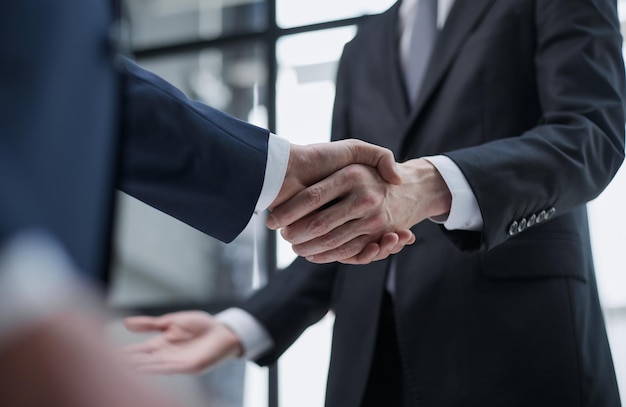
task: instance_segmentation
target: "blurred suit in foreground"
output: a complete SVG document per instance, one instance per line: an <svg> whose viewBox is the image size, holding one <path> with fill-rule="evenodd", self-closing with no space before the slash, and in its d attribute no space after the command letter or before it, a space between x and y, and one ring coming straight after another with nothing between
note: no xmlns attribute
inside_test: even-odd
<svg viewBox="0 0 626 407"><path fill-rule="evenodd" d="M3 153L12 158L25 179L22 185L32 197L27 202L38 207L36 212L20 207L25 200L8 190L2 199L16 202L16 213L0 223L0 241L19 228L41 228L50 231L58 237L79 268L93 276L102 272L106 264L106 252L114 187L119 177L121 189L221 240L231 240L244 228L251 216L262 185L267 155L268 131L260 129L188 99L172 86L117 55L111 3L102 0L72 1L62 3L31 0L4 5L0 25L0 48L2 52L0 68L0 141Z"/></svg>
<svg viewBox="0 0 626 407"><path fill-rule="evenodd" d="M0 404L20 407L44 405L70 407L129 405L172 406L171 402L145 388L111 360L97 321L97 312L88 313L88 300L82 301L76 291L83 291L68 274L75 270L94 280L103 280L106 272L114 188L119 178L119 188L221 240L230 241L245 227L253 212L263 184L267 155L269 133L190 100L170 85L118 55L112 2L97 0L44 1L28 0L3 4L0 16L0 165L0 284L2 288L0 331Z"/></svg>

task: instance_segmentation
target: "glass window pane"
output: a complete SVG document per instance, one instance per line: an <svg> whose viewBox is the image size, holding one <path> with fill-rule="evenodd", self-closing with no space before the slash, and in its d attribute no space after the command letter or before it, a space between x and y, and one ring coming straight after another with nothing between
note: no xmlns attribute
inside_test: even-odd
<svg viewBox="0 0 626 407"><path fill-rule="evenodd" d="M112 301L115 306L131 306L176 303L206 303L213 300L229 300L246 296L264 275L264 235L263 219L254 216L252 224L231 244L226 245L124 194L120 194L115 242L116 255ZM184 91L187 95L240 118L264 126L268 125L265 105L267 73L264 51L257 43L219 49L207 49L202 51L140 61L142 65L162 76Z"/></svg>
<svg viewBox="0 0 626 407"><path fill-rule="evenodd" d="M246 32L259 32L267 27L267 5L265 0L124 0L125 10L130 22L132 43L135 49L140 49L203 39L212 39L227 34Z"/></svg>
<svg viewBox="0 0 626 407"><path fill-rule="evenodd" d="M280 27L286 28L354 17L366 14L372 14L379 13L385 10L395 3L395 0L319 0L315 1L301 0L277 0L276 4L277 22Z"/></svg>
<svg viewBox="0 0 626 407"><path fill-rule="evenodd" d="M279 359L279 399L282 406L313 407L323 407L326 389L326 382L330 360L332 332L334 323L334 316L329 313L322 320L308 328L298 339Z"/></svg>
<svg viewBox="0 0 626 407"><path fill-rule="evenodd" d="M265 48L260 44L256 42L218 48L208 48L201 51L177 54L171 56L142 59L138 61L143 67L160 75L183 91L187 96L233 115L243 120L249 121L263 127L267 126L266 101L266 94L268 73Z"/></svg>
<svg viewBox="0 0 626 407"><path fill-rule="evenodd" d="M345 44L354 37L357 29L354 26L311 32L283 37L277 44L278 75L277 80L277 132L293 142L303 144L326 141L330 140L330 130L335 87L335 80L337 65Z"/></svg>

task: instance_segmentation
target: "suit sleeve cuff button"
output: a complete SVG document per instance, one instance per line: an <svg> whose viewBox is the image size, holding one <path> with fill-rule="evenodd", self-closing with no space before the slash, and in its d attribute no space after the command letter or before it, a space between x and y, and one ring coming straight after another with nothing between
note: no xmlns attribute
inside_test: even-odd
<svg viewBox="0 0 626 407"><path fill-rule="evenodd" d="M528 219L524 218L519 222L518 228L518 232L520 233L527 229L527 220Z"/></svg>
<svg viewBox="0 0 626 407"><path fill-rule="evenodd" d="M539 223L541 223L545 221L546 220L547 212L544 210L543 210L538 214L536 222Z"/></svg>

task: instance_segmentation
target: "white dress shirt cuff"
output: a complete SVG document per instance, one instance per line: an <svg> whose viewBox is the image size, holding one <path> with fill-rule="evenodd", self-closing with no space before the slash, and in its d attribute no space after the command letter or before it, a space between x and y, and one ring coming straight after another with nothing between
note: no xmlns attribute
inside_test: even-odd
<svg viewBox="0 0 626 407"><path fill-rule="evenodd" d="M251 315L247 312L238 308L230 308L220 313L216 314L215 318L220 322L224 324L233 331L240 341L244 352L242 358L250 360L254 360L273 348L274 344L272 339L263 325Z"/></svg>
<svg viewBox="0 0 626 407"><path fill-rule="evenodd" d="M265 172L265 176L261 192L255 208L256 213L262 212L270 206L277 196L282 186L285 176L289 159L290 147L290 143L285 139L270 133L268 141L268 154Z"/></svg>
<svg viewBox="0 0 626 407"><path fill-rule="evenodd" d="M482 230L483 224L483 220L477 200L467 180L457 165L448 156L438 155L439 156L423 157L428 161L434 165L446 183L451 193L452 199L450 211L446 219L436 218L429 219L436 223L442 224L447 230L455 230L478 231Z"/></svg>

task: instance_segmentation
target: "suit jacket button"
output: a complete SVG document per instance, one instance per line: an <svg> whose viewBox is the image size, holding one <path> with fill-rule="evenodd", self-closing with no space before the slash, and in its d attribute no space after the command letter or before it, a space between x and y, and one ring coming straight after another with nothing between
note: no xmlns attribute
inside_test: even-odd
<svg viewBox="0 0 626 407"><path fill-rule="evenodd" d="M556 208L553 207L549 209L546 214L546 220L547 220L553 217L556 211Z"/></svg>
<svg viewBox="0 0 626 407"><path fill-rule="evenodd" d="M534 214L528 219L527 226L527 227L531 227L535 225L537 220L537 216L538 215Z"/></svg>
<svg viewBox="0 0 626 407"><path fill-rule="evenodd" d="M536 221L537 223L541 223L545 221L546 220L546 216L547 214L545 210L542 210L538 215Z"/></svg>
<svg viewBox="0 0 626 407"><path fill-rule="evenodd" d="M519 233L518 228L519 225L517 221L513 221L509 228L509 230L508 232L510 236L514 236L518 234Z"/></svg>
<svg viewBox="0 0 626 407"><path fill-rule="evenodd" d="M518 228L518 232L523 232L527 227L527 220L528 219L524 218L519 222Z"/></svg>

